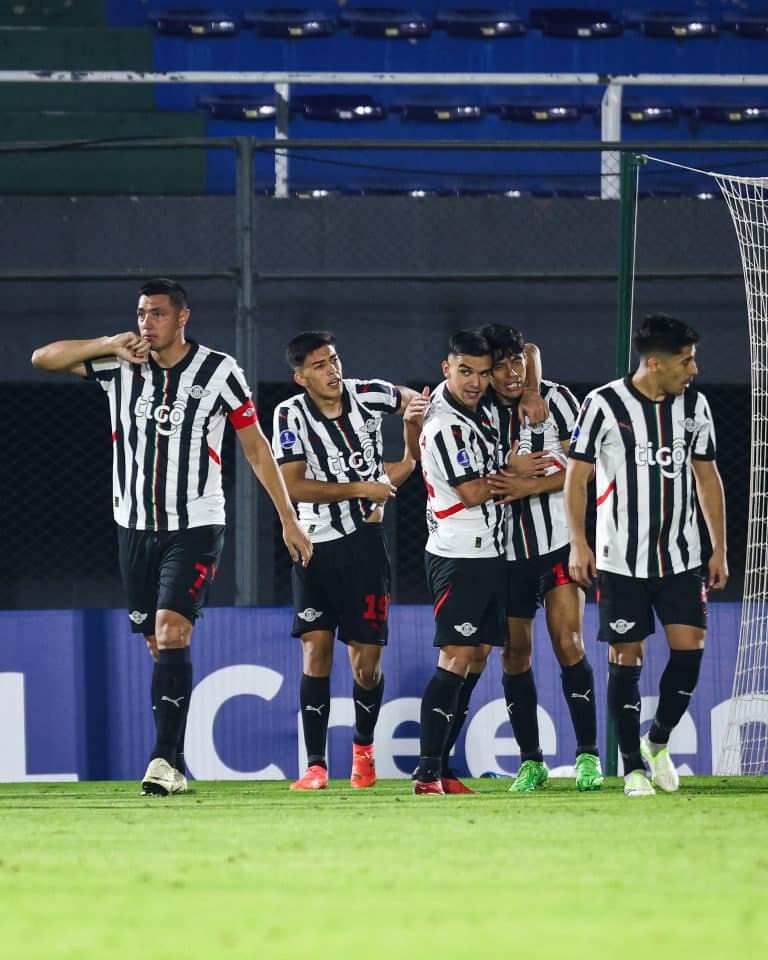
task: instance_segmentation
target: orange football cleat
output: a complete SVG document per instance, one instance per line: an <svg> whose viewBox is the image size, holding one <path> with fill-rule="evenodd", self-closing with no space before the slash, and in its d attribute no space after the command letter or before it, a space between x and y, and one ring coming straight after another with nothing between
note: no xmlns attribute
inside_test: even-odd
<svg viewBox="0 0 768 960"><path fill-rule="evenodd" d="M441 782L444 793L456 795L465 794L476 794L476 792L465 785L459 778L455 776L441 777Z"/></svg>
<svg viewBox="0 0 768 960"><path fill-rule="evenodd" d="M413 793L416 795L446 795L440 780L432 781L426 781L412 780Z"/></svg>
<svg viewBox="0 0 768 960"><path fill-rule="evenodd" d="M353 743L353 749L352 768L350 778L350 783L353 788L369 788L374 786L376 782L374 751L373 745L362 746Z"/></svg>
<svg viewBox="0 0 768 960"><path fill-rule="evenodd" d="M319 765L313 765L308 767L304 775L290 785L289 790L305 791L325 789L328 784L328 773L327 769Z"/></svg>

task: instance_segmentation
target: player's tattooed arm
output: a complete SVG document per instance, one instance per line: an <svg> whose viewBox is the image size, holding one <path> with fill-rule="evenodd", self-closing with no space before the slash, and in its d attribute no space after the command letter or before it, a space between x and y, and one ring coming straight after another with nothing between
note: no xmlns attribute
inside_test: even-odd
<svg viewBox="0 0 768 960"><path fill-rule="evenodd" d="M549 414L548 405L541 395L542 368L540 351L534 343L525 343L524 350L527 365L525 385L518 407L518 415L521 425L527 420L532 425L545 421Z"/></svg>
<svg viewBox="0 0 768 960"><path fill-rule="evenodd" d="M56 341L35 350L30 361L38 369L48 372L67 372L82 376L86 374L85 361L114 356L138 365L145 362L150 350L150 343L133 330L124 333L87 340L70 340Z"/></svg>

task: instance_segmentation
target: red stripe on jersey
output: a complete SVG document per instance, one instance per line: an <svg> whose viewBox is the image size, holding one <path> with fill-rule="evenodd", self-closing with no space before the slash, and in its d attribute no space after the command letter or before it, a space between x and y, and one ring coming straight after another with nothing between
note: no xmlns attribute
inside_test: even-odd
<svg viewBox="0 0 768 960"><path fill-rule="evenodd" d="M457 503L441 511L434 510L435 517L439 519L443 519L459 512L465 508L465 503Z"/></svg>
<svg viewBox="0 0 768 960"><path fill-rule="evenodd" d="M452 590L452 586L449 586L444 592L441 596L437 602L434 607L434 614L435 618L436 618L442 606L447 599L450 594Z"/></svg>
<svg viewBox="0 0 768 960"><path fill-rule="evenodd" d="M113 431L111 436L112 438L112 442L116 442L117 438L117 431Z"/></svg>
<svg viewBox="0 0 768 960"><path fill-rule="evenodd" d="M229 413L228 417L236 431L258 422L258 415L252 398L248 398L245 403L235 410Z"/></svg>
<svg viewBox="0 0 768 960"><path fill-rule="evenodd" d="M209 447L208 448L209 457L218 465L221 466L221 459L217 452L213 448Z"/></svg>
<svg viewBox="0 0 768 960"><path fill-rule="evenodd" d="M596 500L596 506L600 506L611 494L615 489L615 480L613 480L608 487Z"/></svg>

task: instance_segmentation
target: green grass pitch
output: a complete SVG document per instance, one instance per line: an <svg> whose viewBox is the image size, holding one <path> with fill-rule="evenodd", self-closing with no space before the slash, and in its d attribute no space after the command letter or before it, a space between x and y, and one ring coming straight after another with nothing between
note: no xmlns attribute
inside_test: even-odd
<svg viewBox="0 0 768 960"><path fill-rule="evenodd" d="M0 784L0 954L7 960L38 958L249 958L483 960L494 958L741 958L755 960L768 954L768 778L685 778L678 795L625 799L618 779L608 780L600 793L578 794L572 780L553 780L531 797L510 797L506 780L467 781L479 791L475 797L412 797L408 781L384 781L371 791L355 791L339 780L315 795L290 793L285 782L197 782L186 795L164 799L139 797L137 783Z"/></svg>

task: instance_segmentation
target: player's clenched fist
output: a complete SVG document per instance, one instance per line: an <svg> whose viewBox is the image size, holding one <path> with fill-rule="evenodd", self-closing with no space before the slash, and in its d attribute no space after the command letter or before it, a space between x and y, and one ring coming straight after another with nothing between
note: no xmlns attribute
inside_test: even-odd
<svg viewBox="0 0 768 960"><path fill-rule="evenodd" d="M149 341L141 337L135 332L126 332L110 337L110 343L115 355L132 363L139 364L145 362L149 354L151 345Z"/></svg>

